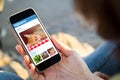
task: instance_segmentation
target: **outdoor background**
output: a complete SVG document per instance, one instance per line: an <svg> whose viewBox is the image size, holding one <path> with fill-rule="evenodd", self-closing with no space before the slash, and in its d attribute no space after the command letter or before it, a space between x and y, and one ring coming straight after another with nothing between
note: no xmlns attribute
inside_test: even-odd
<svg viewBox="0 0 120 80"><path fill-rule="evenodd" d="M15 44L16 46L17 42L10 30L8 21L8 17L12 14L19 11L24 9L30 7L34 8L38 14L38 15L41 19L43 23L46 27L49 33L52 34L56 34L60 32L62 32L75 36L80 42L84 42L88 43L95 48L97 47L104 42L96 33L94 29L94 27L90 26L85 26L83 22L80 18L80 16L78 16L74 10L74 9L73 5L72 0L5 0L4 9L0 14L0 28L2 31L0 32L3 32L2 35L1 39L0 39L2 43L2 47L1 50L6 53L10 55L18 61L22 61L22 59L21 57L17 57L19 56L15 49Z"/></svg>
<svg viewBox="0 0 120 80"><path fill-rule="evenodd" d="M95 47L99 45L100 42L99 37L94 34L95 32L91 26L88 30L88 27L83 27L82 24L79 19L77 15L75 14L72 3L72 0L33 0L25 0L5 0L5 4L3 12L0 13L0 28L3 28L7 30L7 33L6 38L5 36L3 40L2 38L3 48L1 48L5 51L12 50L10 49L14 49L16 42L15 37L14 39L13 35L10 30L8 22L8 17L12 14L19 11L29 7L33 7L36 11L41 19L43 23L46 27L48 31L50 34L54 33L63 32L68 33L77 37L80 41L84 42L88 42L89 43Z"/></svg>

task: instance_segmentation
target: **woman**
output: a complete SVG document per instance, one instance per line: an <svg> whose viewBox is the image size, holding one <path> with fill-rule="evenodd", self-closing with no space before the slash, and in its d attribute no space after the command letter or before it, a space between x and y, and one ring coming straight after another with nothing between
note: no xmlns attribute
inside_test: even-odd
<svg viewBox="0 0 120 80"><path fill-rule="evenodd" d="M33 80L100 80L105 79L103 80L108 80L109 78L107 75L103 74L104 72L105 73L111 76L112 75L120 71L120 57L119 53L120 51L119 47L120 41L119 42L120 36L119 32L120 30L120 1L118 0L78 0L74 0L76 8L76 9L84 18L87 22L96 25L96 29L99 35L108 41L107 42L99 48L92 54L89 56L85 58L85 63L84 60L79 56L78 56L77 52L74 51L64 45L57 40L53 37L51 37L52 40L55 45L61 53L62 55L62 61L59 63L49 68L42 73L37 73L35 70L35 66L30 62L29 58L25 53L23 49L20 45L17 45L16 48L20 54L24 57L24 60L26 65L30 71L31 75L33 78ZM103 73L98 72L97 72L94 71L102 71ZM96 72L93 73L91 72ZM86 64L87 62L87 66Z"/></svg>
<svg viewBox="0 0 120 80"><path fill-rule="evenodd" d="M93 24L96 25L96 29L98 34L107 41L106 42L106 43L101 46L92 54L86 58L85 59L85 60L89 67L92 72L99 71L100 71L109 75L110 76L111 76L119 72L120 72L120 39L120 33L119 35L120 29L120 1L118 0L86 0L74 0L75 2L76 10L81 13L80 14L84 16L84 20L85 18L88 22Z"/></svg>
<svg viewBox="0 0 120 80"><path fill-rule="evenodd" d="M60 52L61 52L62 58L61 62L49 68L42 73L37 73L35 70L35 66L31 63L29 58L26 54L21 46L22 45L17 45L16 48L21 55L23 56L24 60L25 63L28 68L33 79L34 80L104 80L102 79L107 80L110 78L108 76L104 74L103 73L105 73L109 75L112 75L118 72L119 72L120 61L119 58L120 57L119 52L119 39L120 33L119 35L120 27L119 29L120 23L120 1L118 0L78 0L74 0L76 8L76 9L80 14L84 16L84 17L88 22L96 25L96 29L99 35L105 39L109 41L103 45L99 48L91 55L85 58L85 62L78 54L78 53L72 50L71 49L60 42L53 37L51 37L51 39ZM98 72L96 72L94 71L101 71L102 73ZM95 73L91 73L93 72L95 72Z"/></svg>

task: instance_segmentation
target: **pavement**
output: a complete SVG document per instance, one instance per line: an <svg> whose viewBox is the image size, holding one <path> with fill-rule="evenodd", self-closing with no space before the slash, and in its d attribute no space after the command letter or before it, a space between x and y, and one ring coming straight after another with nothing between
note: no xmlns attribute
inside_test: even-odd
<svg viewBox="0 0 120 80"><path fill-rule="evenodd" d="M17 43L17 42L10 30L8 21L8 17L12 14L19 11L29 7L33 7L35 9L43 23L46 27L49 33L51 34L60 32L64 32L72 35L77 37L81 42L86 42L90 44L91 45L96 48L98 46L102 43L104 42L101 38L96 35L96 33L93 27L85 27L82 22L79 18L79 17L75 12L73 8L73 4L71 0L5 0L5 4L3 12L0 13L0 28L2 28L6 29L7 34L6 35L3 39L2 37L2 41L3 47L2 45L2 50L6 52L13 50L15 50L15 46Z"/></svg>

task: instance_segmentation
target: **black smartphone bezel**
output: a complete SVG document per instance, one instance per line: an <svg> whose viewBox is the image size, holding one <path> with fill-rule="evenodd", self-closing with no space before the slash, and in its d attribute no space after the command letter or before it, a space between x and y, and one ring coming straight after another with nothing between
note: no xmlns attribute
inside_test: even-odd
<svg viewBox="0 0 120 80"><path fill-rule="evenodd" d="M22 20L32 15L34 15L35 14L38 17L35 11L34 11L34 9L30 8L24 10L23 11L19 12L9 17L9 21L10 21L10 23L13 25L15 23L21 20ZM36 69L37 71L42 71L55 64L61 60L61 57L59 53L54 56L46 60L47 60L37 65L34 64L36 66ZM48 32L46 31L46 29L39 18L38 18L40 22L40 23L45 31L46 33L49 36ZM32 62L34 63L31 57L30 57L29 52L28 53L22 42L21 41L22 44L24 49L25 49L25 51L26 51L30 58L31 58ZM14 30L17 35L16 31L15 31L14 27L12 26L13 29L14 29ZM18 37L20 41L22 40ZM53 44L55 46L55 45ZM49 37L50 38L50 37ZM52 41L51 41L52 42ZM57 50L57 49L56 49ZM58 52L58 51L57 51Z"/></svg>

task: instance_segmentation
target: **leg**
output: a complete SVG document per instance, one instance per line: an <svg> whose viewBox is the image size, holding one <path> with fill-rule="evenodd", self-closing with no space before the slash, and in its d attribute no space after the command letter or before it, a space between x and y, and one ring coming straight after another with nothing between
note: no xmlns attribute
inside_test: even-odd
<svg viewBox="0 0 120 80"><path fill-rule="evenodd" d="M0 80L23 80L23 79L14 74L10 73L11 72L6 72L0 71Z"/></svg>
<svg viewBox="0 0 120 80"><path fill-rule="evenodd" d="M107 42L98 48L96 49L94 53L85 58L84 59L88 66L92 72L98 71L108 74L110 76L111 76L119 72L120 72L120 42L118 41L110 41L108 42Z"/></svg>

